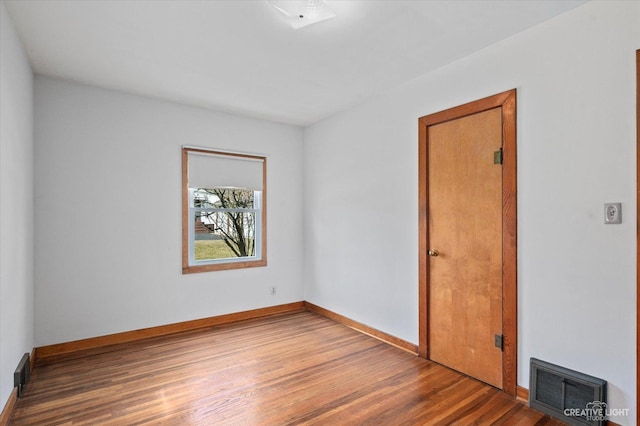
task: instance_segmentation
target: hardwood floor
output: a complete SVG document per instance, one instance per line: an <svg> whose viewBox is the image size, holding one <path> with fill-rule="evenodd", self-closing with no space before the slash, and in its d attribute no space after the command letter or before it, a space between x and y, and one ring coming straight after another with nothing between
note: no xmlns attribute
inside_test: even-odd
<svg viewBox="0 0 640 426"><path fill-rule="evenodd" d="M221 326L115 346L100 350L88 350L73 356L64 356L36 368L22 398L17 403L9 424L18 425L127 425L150 424L177 425L284 425L315 424L444 425L448 424L557 425L563 424L512 399L496 389L429 361L420 358L310 312L300 312Z"/></svg>

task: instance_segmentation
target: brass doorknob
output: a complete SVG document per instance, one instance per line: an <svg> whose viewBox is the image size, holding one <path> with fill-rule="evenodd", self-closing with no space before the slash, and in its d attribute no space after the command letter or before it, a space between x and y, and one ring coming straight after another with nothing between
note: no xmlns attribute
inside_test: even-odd
<svg viewBox="0 0 640 426"><path fill-rule="evenodd" d="M431 250L428 250L428 255L432 257L436 257L439 256L439 251L435 249Z"/></svg>

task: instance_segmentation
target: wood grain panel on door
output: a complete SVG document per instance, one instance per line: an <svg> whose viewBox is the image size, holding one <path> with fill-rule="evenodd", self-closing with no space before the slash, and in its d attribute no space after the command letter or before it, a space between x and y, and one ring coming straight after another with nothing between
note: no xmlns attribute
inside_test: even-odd
<svg viewBox="0 0 640 426"><path fill-rule="evenodd" d="M424 116L419 118L418 159L418 197L419 285L418 289L419 305L419 355L426 358L439 358L438 333L441 328L449 330L448 340L441 339L443 345L447 345L451 348L463 345L468 352L477 351L472 345L475 339L470 337L468 328L479 330L486 326L481 341L493 347L498 333L495 294L490 292L483 296L486 304L468 299L466 308L456 308L451 318L464 317L468 320L455 324L442 318L438 309L444 313L452 310L430 299L447 292L458 297L462 289L453 287L447 290L438 288L437 274L455 274L464 278L471 271L484 268L487 277L494 273L494 269L480 266L488 258L494 257L491 247L479 248L479 242L461 238L461 236L474 236L477 232L453 230L453 235L457 240L455 249L446 245L451 242L439 239L437 226L442 220L429 204L443 197L435 186L431 187L431 179L438 179L430 169L441 164L460 165L470 153L451 152L447 153L430 152L431 140L442 128L452 133L454 126L464 122L468 118L486 118L495 113L494 120L500 115L499 129L502 145L502 166L496 165L492 172L501 172L501 249L502 261L501 270L502 284L501 305L502 323L501 384L499 373L492 373L494 378L484 379L515 397L517 388L517 191L516 118L517 90L514 89ZM480 192L476 189L464 194L460 191L471 189L464 185L452 195L452 199L464 199L462 207L450 206L442 210L455 210L459 216L464 216L463 209L467 209ZM461 258L472 257L479 263L463 272L456 265L462 265L451 250L458 252L461 247L469 247L471 251ZM459 167L461 173L468 179L480 172L481 165L475 164ZM485 209L476 206L473 217L468 219L487 226L489 213L475 215L475 210ZM465 364L474 357L464 357L455 368L467 372ZM493 162L493 151L498 149L499 143L483 161ZM430 249L441 250L439 257L430 256ZM474 324L483 318L487 319L485 325ZM454 343L449 339L461 339L465 342ZM457 135L453 135L459 145L462 141ZM482 134L479 130L471 132L476 136ZM453 365L456 361L440 360ZM482 356L482 363L491 358ZM438 160L431 157L438 155L443 158ZM474 179L484 185L483 179ZM477 310L481 307L485 309L484 313ZM474 292L465 289L464 294ZM442 323L432 326L433 321ZM464 340L459 334L468 336ZM477 377L478 373L467 373ZM490 332L488 343L486 336Z"/></svg>
<svg viewBox="0 0 640 426"><path fill-rule="evenodd" d="M432 126L429 130L429 237L430 249L438 251L438 256L430 257L429 278L430 286L429 323L430 359L502 389L502 350L495 346L494 335L502 335L502 170L501 164L494 164L494 152L500 150L502 145L501 108L494 109Z"/></svg>

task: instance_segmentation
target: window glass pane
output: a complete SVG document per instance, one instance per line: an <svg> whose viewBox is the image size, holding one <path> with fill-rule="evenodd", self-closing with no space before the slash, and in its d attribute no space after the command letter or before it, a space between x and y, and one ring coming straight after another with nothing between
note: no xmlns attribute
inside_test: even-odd
<svg viewBox="0 0 640 426"><path fill-rule="evenodd" d="M255 209L254 198L260 198L251 190L232 188L193 188L194 224L194 260L201 261L230 258L251 257L256 255L256 212L251 210Z"/></svg>
<svg viewBox="0 0 640 426"><path fill-rule="evenodd" d="M194 260L199 261L227 258L255 256L255 248L256 216L255 212L232 212L226 211L208 212L196 211L194 217Z"/></svg>
<svg viewBox="0 0 640 426"><path fill-rule="evenodd" d="M245 209L254 209L254 191L245 189L233 188L193 188L193 207L210 208Z"/></svg>

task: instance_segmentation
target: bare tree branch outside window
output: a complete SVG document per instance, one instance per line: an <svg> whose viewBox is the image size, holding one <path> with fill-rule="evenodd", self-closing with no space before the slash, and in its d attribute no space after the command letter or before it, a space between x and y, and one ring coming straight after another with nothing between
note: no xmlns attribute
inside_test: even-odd
<svg viewBox="0 0 640 426"><path fill-rule="evenodd" d="M255 236L256 228L255 224L256 218L254 210L254 192L250 190L233 188L197 188L194 194L194 207L208 210L199 212L202 223L212 234L221 239L236 257L247 257L255 255Z"/></svg>

